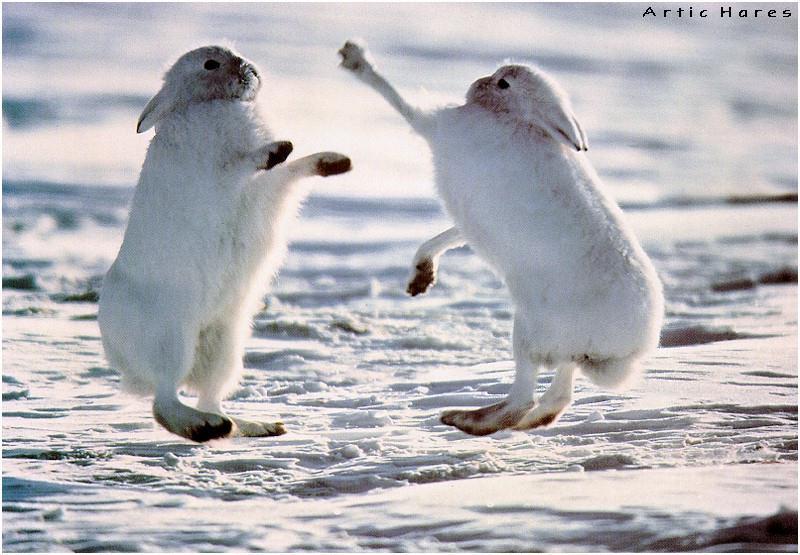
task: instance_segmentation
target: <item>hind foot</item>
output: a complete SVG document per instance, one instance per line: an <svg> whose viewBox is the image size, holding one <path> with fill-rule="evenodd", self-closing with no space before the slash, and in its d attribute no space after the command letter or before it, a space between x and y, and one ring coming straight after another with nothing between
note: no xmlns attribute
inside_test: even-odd
<svg viewBox="0 0 800 555"><path fill-rule="evenodd" d="M557 420L572 403L572 389L575 376L575 365L567 364L558 368L549 388L539 400L539 404L524 416L514 426L514 430L530 430L550 425Z"/></svg>
<svg viewBox="0 0 800 555"><path fill-rule="evenodd" d="M443 412L440 419L443 424L454 426L471 435L480 436L491 434L500 430L512 427L530 411L533 403L522 405L510 405L508 401L503 401L492 405L475 410L452 410Z"/></svg>
<svg viewBox="0 0 800 555"><path fill-rule="evenodd" d="M560 406L562 407L545 406L539 405L528 413L513 426L513 430L528 430L541 427L546 427L557 421L564 412L568 405Z"/></svg>
<svg viewBox="0 0 800 555"><path fill-rule="evenodd" d="M182 404L177 398L164 400L159 398L154 402L153 409L155 420L170 432L193 441L200 443L229 436L233 428L233 422L228 418L219 414L199 411Z"/></svg>
<svg viewBox="0 0 800 555"><path fill-rule="evenodd" d="M284 435L286 431L282 422L260 422L250 421L234 417L230 417L235 425L236 428L233 433L234 436L247 437L267 437Z"/></svg>
<svg viewBox="0 0 800 555"><path fill-rule="evenodd" d="M547 426L555 422L572 403L575 366L572 362L559 367L548 390L543 394L537 406L531 410L512 427L516 430L527 430Z"/></svg>

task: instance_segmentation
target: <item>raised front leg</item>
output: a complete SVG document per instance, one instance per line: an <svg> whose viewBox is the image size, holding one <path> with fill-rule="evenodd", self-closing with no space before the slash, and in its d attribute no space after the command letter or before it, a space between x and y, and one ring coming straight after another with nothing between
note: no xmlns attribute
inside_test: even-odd
<svg viewBox="0 0 800 555"><path fill-rule="evenodd" d="M352 166L351 161L348 157L342 154L334 152L322 152L303 157L283 165L271 171L282 172L288 173L287 178L298 178L316 176L326 177L341 174L350 171Z"/></svg>
<svg viewBox="0 0 800 555"><path fill-rule="evenodd" d="M341 67L350 71L362 81L371 87L385 98L419 134L426 136L432 131L432 120L431 116L407 103L398 92L383 76L376 72L363 46L352 40L346 42L339 52L342 58Z"/></svg>
<svg viewBox="0 0 800 555"><path fill-rule="evenodd" d="M458 228L452 227L424 243L418 248L413 261L412 275L407 287L407 291L412 297L426 292L430 286L435 284L439 257L448 250L465 245L465 241Z"/></svg>
<svg viewBox="0 0 800 555"><path fill-rule="evenodd" d="M258 170L269 170L285 161L293 149L292 143L288 141L276 141L268 144L251 153L250 158Z"/></svg>

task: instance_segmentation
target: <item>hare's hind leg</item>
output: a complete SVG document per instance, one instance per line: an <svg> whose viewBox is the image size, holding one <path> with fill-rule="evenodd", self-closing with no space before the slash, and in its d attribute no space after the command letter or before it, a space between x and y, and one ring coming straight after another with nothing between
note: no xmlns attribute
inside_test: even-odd
<svg viewBox="0 0 800 555"><path fill-rule="evenodd" d="M228 415L223 416L234 424L230 432L230 437L266 437L284 435L286 431L282 422L261 422L248 420ZM206 397L201 396L198 402L198 407L211 413L225 414L222 409L220 400L214 395Z"/></svg>
<svg viewBox="0 0 800 555"><path fill-rule="evenodd" d="M566 408L571 404L574 384L575 363L571 362L558 366L549 389L544 393L535 407L516 423L514 430L526 430L549 425L557 420Z"/></svg>
<svg viewBox="0 0 800 555"><path fill-rule="evenodd" d="M251 421L235 417L230 417L233 421L236 427L233 434L234 436L247 437L266 437L279 436L286 433L283 422L278 421L274 422L265 422Z"/></svg>
<svg viewBox="0 0 800 555"><path fill-rule="evenodd" d="M202 395L198 402L198 408L211 413L225 414L225 418L232 421L233 425L229 435L232 437L266 437L284 435L286 431L282 422L263 422L247 420L242 418L231 416L224 413L221 401L216 394Z"/></svg>
<svg viewBox="0 0 800 555"><path fill-rule="evenodd" d="M183 404L175 393L157 395L153 405L153 413L157 422L171 432L196 442L203 442L229 436L233 427L231 419L216 413L200 411Z"/></svg>
<svg viewBox="0 0 800 555"><path fill-rule="evenodd" d="M222 408L222 400L242 372L242 341L248 327L240 323L235 317L230 325L220 323L207 327L201 334L194 366L189 383L198 391L198 409L205 412L222 415L233 423L230 436L260 437L281 435L286 432L281 422L256 422L226 415Z"/></svg>
<svg viewBox="0 0 800 555"><path fill-rule="evenodd" d="M455 410L445 411L441 416L441 422L448 425L454 426L469 434L478 436L487 435L503 429L512 427L530 411L534 404L533 398L540 362L531 357L519 320L515 320L513 336L513 341L516 369L515 380L506 398L501 402L475 410Z"/></svg>
<svg viewBox="0 0 800 555"><path fill-rule="evenodd" d="M156 349L156 356L149 363L162 365L166 370L158 375L158 382L153 407L153 414L157 422L173 433L197 442L203 442L229 435L233 426L232 421L221 414L199 411L184 404L178 399L177 390L181 383L187 378L195 353L196 339L189 339L184 333L164 333L160 341L160 348Z"/></svg>

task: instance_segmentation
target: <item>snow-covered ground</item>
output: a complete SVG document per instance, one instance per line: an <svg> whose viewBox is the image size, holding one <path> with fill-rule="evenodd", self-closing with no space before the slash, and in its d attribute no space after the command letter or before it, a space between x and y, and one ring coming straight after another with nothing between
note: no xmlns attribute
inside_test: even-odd
<svg viewBox="0 0 800 555"><path fill-rule="evenodd" d="M640 17L646 4L465 5L213 4L86 5L4 4L3 11L3 547L5 551L389 550L394 551L594 551L732 549L795 551L797 542L797 14L791 20L651 20ZM423 104L458 101L472 80L492 72L505 58L536 61L566 87L590 140L590 158L626 212L667 287L667 317L661 345L638 382L624 392L604 391L579 378L575 405L550 429L473 438L437 422L444 408L477 407L502 398L513 376L510 348L511 308L505 286L465 247L443 257L439 282L426 297L407 298L404 287L417 244L449 226L433 195L429 153L382 100L336 67L338 46L353 35L368 40L385 74ZM321 149L346 152L355 162L352 174L319 182L293 230L289 257L256 319L245 357L246 375L227 406L233 414L285 421L285 436L192 445L153 425L149 402L118 393L118 374L103 361L93 296L122 239L128 203L150 134L135 135L135 122L166 65L188 47L227 38L269 75L261 99L277 136L292 140L298 155Z"/></svg>

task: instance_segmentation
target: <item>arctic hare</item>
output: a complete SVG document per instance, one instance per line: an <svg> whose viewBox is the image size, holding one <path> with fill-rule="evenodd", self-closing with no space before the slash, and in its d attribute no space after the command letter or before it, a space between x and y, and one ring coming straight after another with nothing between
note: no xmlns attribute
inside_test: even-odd
<svg viewBox="0 0 800 555"><path fill-rule="evenodd" d="M250 317L258 308L263 290L285 254L284 229L293 218L307 190L296 182L303 177L335 175L350 170L350 159L338 153L318 153L281 165L293 148L290 142L276 142L258 114L254 101L263 79L254 65L226 47L207 46L186 53L165 73L163 87L146 106L136 127L139 133L155 126L156 132L149 146L132 203L128 225L117 258L106 275L100 300L98 318L107 359L121 371L128 389L154 397L153 412L156 420L171 432L198 442L230 435L263 436L284 434L283 424L251 422L223 415L221 401L230 388L235 385L242 367L243 343L248 334ZM180 402L177 392L182 386L198 394L197 410Z"/></svg>
<svg viewBox="0 0 800 555"><path fill-rule="evenodd" d="M513 349L516 366L515 380L505 401L476 410L453 410L443 413L441 421L474 435L486 435L505 428L529 429L553 423L571 403L574 375L578 368L596 384L616 387L637 370L640 360L657 346L663 314L663 290L654 268L612 199L608 196L584 153L588 143L563 90L541 70L521 65L507 65L470 85L465 104L427 113L409 105L371 65L361 45L348 41L340 51L343 66L383 96L429 144L433 154L437 190L456 225L421 245L415 257L408 292L412 295L423 293L435 282L438 260L444 251L468 243L506 282L514 304ZM550 387L536 402L534 393L540 369L556 370Z"/></svg>

